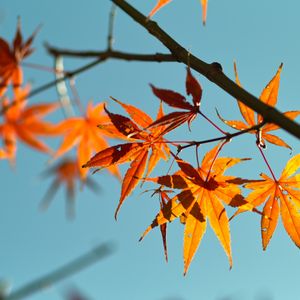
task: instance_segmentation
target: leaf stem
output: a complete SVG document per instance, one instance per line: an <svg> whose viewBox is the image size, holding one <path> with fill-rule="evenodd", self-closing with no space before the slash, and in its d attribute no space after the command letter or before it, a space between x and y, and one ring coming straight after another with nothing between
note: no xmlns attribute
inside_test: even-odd
<svg viewBox="0 0 300 300"><path fill-rule="evenodd" d="M200 145L196 145L195 149L196 155L197 168L199 169L200 168L200 164L199 159L198 149Z"/></svg>
<svg viewBox="0 0 300 300"><path fill-rule="evenodd" d="M211 120L203 113L201 111L197 112L203 117L212 125L219 131L223 134L225 135L228 133L224 131Z"/></svg>
<svg viewBox="0 0 300 300"><path fill-rule="evenodd" d="M82 116L86 115L85 114L85 111L80 99L80 97L78 91L76 87L75 80L74 76L73 78L71 78L69 82L70 82L70 86L72 94L73 94L73 98Z"/></svg>
<svg viewBox="0 0 300 300"><path fill-rule="evenodd" d="M33 63L22 62L22 66L43 71L44 71L56 74L65 74L65 72L60 70L57 70L57 69L46 66L41 65Z"/></svg>
<svg viewBox="0 0 300 300"><path fill-rule="evenodd" d="M266 165L270 172L272 177L273 177L274 181L277 182L277 180L273 171L262 149L262 148L258 143L257 146L261 154Z"/></svg>
<svg viewBox="0 0 300 300"><path fill-rule="evenodd" d="M209 178L212 168L219 154L224 146L228 141L229 140L225 140L220 146L214 158L213 159L208 172L206 177L205 182L207 182Z"/></svg>

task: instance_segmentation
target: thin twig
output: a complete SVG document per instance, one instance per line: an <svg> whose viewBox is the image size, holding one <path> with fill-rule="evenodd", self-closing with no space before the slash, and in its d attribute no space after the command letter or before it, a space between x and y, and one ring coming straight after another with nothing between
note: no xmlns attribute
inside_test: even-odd
<svg viewBox="0 0 300 300"><path fill-rule="evenodd" d="M63 82L63 81L76 75L82 73L106 60L107 59L100 58L98 59L93 61L81 67L70 72L66 72L65 76L62 77L47 83L33 90L28 94L21 98L17 99L19 101L14 101L4 107L0 110L0 115L3 115L7 110L21 101L23 101L40 93L52 87L57 85L59 82Z"/></svg>
<svg viewBox="0 0 300 300"><path fill-rule="evenodd" d="M85 110L81 102L79 94L77 88L76 89L75 79L76 78L72 77L69 82L70 84L71 91L73 95L74 102L75 102L81 114L82 115L84 116L85 114Z"/></svg>
<svg viewBox="0 0 300 300"><path fill-rule="evenodd" d="M214 142L224 140L229 140L235 137L242 135L251 131L255 131L259 129L263 126L265 125L265 123L261 123L256 125L240 131L233 133L227 133L227 134L220 137L213 138L200 141L193 141L189 142L189 144L180 147L181 150L194 146L200 146L200 145Z"/></svg>
<svg viewBox="0 0 300 300"><path fill-rule="evenodd" d="M63 71L55 69L56 68L53 68L41 65L33 63L22 62L21 65L21 66L34 69L44 71L51 73L57 74L58 73L63 73Z"/></svg>
<svg viewBox="0 0 300 300"><path fill-rule="evenodd" d="M296 137L300 138L300 125L286 117L276 109L264 103L244 89L239 86L233 81L230 79L223 73L221 65L218 63L213 63L209 64L192 55L163 30L159 27L157 23L149 19L124 0L110 0L114 3L135 21L143 27L152 35L169 49L172 54L181 62L182 62L201 74L225 91L258 113L263 116L265 122L276 124Z"/></svg>
<svg viewBox="0 0 300 300"><path fill-rule="evenodd" d="M82 57L97 57L97 59L79 68L69 72L65 72L64 76L61 77L47 83L33 90L28 94L22 98L18 99L18 102L24 100L28 99L32 97L57 85L57 84L84 72L109 59L117 59L129 61L157 62L174 62L178 60L171 54L163 54L159 53L153 54L138 54L128 53L117 51L108 51L96 52L92 56L90 52L86 53L79 52L66 50L61 50L54 48L49 47L51 46L46 46L49 52L56 57L61 55L68 56L69 52L69 56ZM3 115L8 109L16 104L16 101L14 101L7 105L0 110L0 115Z"/></svg>
<svg viewBox="0 0 300 300"><path fill-rule="evenodd" d="M112 5L109 18L109 22L108 29L109 27L108 33L107 44L108 44L107 48L109 51L112 50L114 41L114 25L116 13L116 6L117 5L113 4Z"/></svg>
<svg viewBox="0 0 300 300"><path fill-rule="evenodd" d="M113 59L117 59L129 61L154 62L178 62L178 60L171 54L156 53L152 54L126 53L128 52L111 50L109 51L95 51L91 50L87 51L78 50L74 50L59 48L51 46L49 44L45 44L46 48L48 52L54 56L60 55L72 57L77 58L92 58Z"/></svg>

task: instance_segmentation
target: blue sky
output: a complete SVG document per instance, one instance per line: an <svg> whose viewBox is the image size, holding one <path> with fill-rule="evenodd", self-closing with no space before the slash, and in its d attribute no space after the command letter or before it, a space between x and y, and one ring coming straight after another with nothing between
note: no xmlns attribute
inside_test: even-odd
<svg viewBox="0 0 300 300"><path fill-rule="evenodd" d="M14 289L68 262L102 242L113 241L116 245L117 251L107 259L31 297L34 300L62 299L63 291L74 284L92 299L199 300L296 299L299 293L300 252L287 235L280 221L267 251L262 251L260 237L260 217L255 214L245 213L231 222L234 269L229 271L228 261L217 239L209 227L191 265L188 275L183 278L182 246L183 228L177 221L170 225L168 234L169 262L165 264L159 230L154 230L142 243L138 243L139 236L151 222L157 211L157 200L137 189L123 204L117 223L113 216L119 198L120 186L117 180L103 172L92 177L101 185L101 192L96 195L86 189L78 193L76 199L76 220L70 221L65 218L65 196L63 190L59 191L49 209L42 213L38 211L38 206L51 180L39 180L39 174L46 168L49 157L19 145L16 168L12 170L6 161L0 161L1 186L0 235L0 277L10 281ZM241 81L244 87L257 96L275 73L280 63L284 62L277 108L282 111L299 109L299 94L300 45L298 37L300 25L299 13L300 5L297 1L290 1L285 7L280 0L250 1L229 0L225 1L209 0L207 26L203 27L201 23L201 8L198 0L175 0L153 17L169 34L195 55L208 62L218 61L222 64L224 72L233 78L233 60L237 61ZM2 0L0 4L0 36L11 41L15 32L17 16L21 16L23 33L26 38L41 23L42 27L34 43L36 52L25 61L50 66L54 63L43 47L44 42L63 48L85 50L105 50L106 44L108 17L111 4L109 0L68 1ZM150 82L159 87L172 89L184 94L185 66L174 63L147 63L115 61L109 61L75 78L81 100L85 104L91 99L96 103L112 96L141 108L155 116L158 104L149 87ZM139 53L168 52L165 48L125 14L118 10L115 22L115 49ZM203 88L202 109L221 125L215 114L215 107L228 119L240 119L235 100L199 74L195 74ZM245 136L237 139L224 149L223 156L252 157L252 161L234 169L238 175L256 179L260 173L267 171L254 145L254 137ZM290 155L289 150L270 145L266 153L275 172L279 175ZM198 118L193 124L188 139L201 139L216 136L216 131ZM25 78L35 87L52 80L52 74L25 68ZM31 103L57 100L55 88L31 98ZM132 4L147 14L155 4L156 0L131 0ZM278 134L294 149L293 154L299 153L299 141L282 131ZM71 70L86 63L83 59L65 59L65 68ZM178 139L186 138L187 132L185 126L170 136ZM163 164L154 171L156 175L165 173L169 165ZM60 112L52 117L53 121L61 120L64 115ZM121 112L115 104L108 102L111 110ZM49 142L53 148L58 146L60 139Z"/></svg>

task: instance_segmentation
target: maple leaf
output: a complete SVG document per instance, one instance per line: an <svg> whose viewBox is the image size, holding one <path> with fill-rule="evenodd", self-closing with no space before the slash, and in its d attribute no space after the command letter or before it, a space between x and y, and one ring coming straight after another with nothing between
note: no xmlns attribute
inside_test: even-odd
<svg viewBox="0 0 300 300"><path fill-rule="evenodd" d="M172 130L186 122L188 122L189 129L191 123L195 118L198 113L200 113L200 104L202 96L202 89L199 83L193 76L189 68L187 68L186 85L186 91L188 95L192 95L193 101L193 105L188 102L184 96L176 92L169 90L163 89L159 89L151 85L150 85L154 94L163 102L172 107L182 109L186 111L178 111L170 113L159 118L154 122L149 125L148 128L160 126L165 126L164 133L166 133Z"/></svg>
<svg viewBox="0 0 300 300"><path fill-rule="evenodd" d="M235 129L239 130L243 130L256 125L264 123L263 117L258 113L255 121L255 112L237 99L240 112L245 122L241 121L229 121L224 119L218 114L219 118L226 124ZM265 148L265 140L273 144L291 149L291 147L280 138L268 132L281 128L279 126L274 124L269 123L264 125L257 131L251 131L248 133L256 134L257 138L257 143L260 147ZM282 68L283 64L281 64L278 69L275 75L263 90L259 98L262 102L273 107L276 105L277 101L280 79L280 75ZM285 116L293 120L300 114L300 111L289 111L284 113ZM236 79L236 83L241 86L237 71L236 64L234 64L235 75Z"/></svg>
<svg viewBox="0 0 300 300"><path fill-rule="evenodd" d="M64 135L63 141L54 155L54 158L58 158L75 147L77 147L78 166L80 167L80 173L83 179L86 178L88 169L81 168L82 165L95 153L108 147L108 143L105 139L110 138L119 137L118 131L113 127L108 117L104 112L104 103L100 103L94 106L91 101L87 106L86 115L81 117L72 117L63 121L57 126L56 131ZM120 177L118 169L114 166L108 169L114 176Z"/></svg>
<svg viewBox="0 0 300 300"><path fill-rule="evenodd" d="M3 140L5 157L9 159L12 164L15 164L15 159L17 147L17 139L20 139L24 143L39 151L50 153L51 149L37 138L37 136L50 136L55 134L55 125L42 120L43 117L52 112L59 107L59 103L43 103L35 105L27 106L27 102L24 100L29 93L29 85L24 88L17 88L13 89L14 93L14 100L9 101L8 97L4 97L2 103L2 111L4 111L3 122L0 126L0 136Z"/></svg>
<svg viewBox="0 0 300 300"><path fill-rule="evenodd" d="M184 235L184 247L183 251L184 261L184 274L186 274L192 260L205 232L207 219L209 219L211 226L228 256L230 267L232 266L231 244L230 237L229 221L223 203L232 206L239 206L246 203L237 184L234 183L236 178L232 176L225 176L224 173L228 168L246 159L223 157L217 158L220 149L218 145L205 155L202 161L202 165L196 169L188 163L176 157L176 161L181 170L172 175L168 175L147 179L147 181L151 181L170 188L183 190L164 205L151 224L142 235L141 240L154 228L173 221L178 218L185 224Z"/></svg>
<svg viewBox="0 0 300 300"><path fill-rule="evenodd" d="M167 243L167 223L160 225L160 228L162 239L164 251L166 261L168 262L168 258ZM160 206L162 210L171 199L168 195L167 192L168 191L160 190Z"/></svg>
<svg viewBox="0 0 300 300"><path fill-rule="evenodd" d="M157 188L159 189L154 190L153 194L150 196L155 196L153 195L157 194L159 195L159 199L160 209L163 209L166 205L171 199L168 194L174 192L171 190L166 190L162 189L162 187ZM167 223L163 223L165 224L160 225L160 229L162 240L165 258L166 260L166 262L168 262L168 258L167 241Z"/></svg>
<svg viewBox="0 0 300 300"><path fill-rule="evenodd" d="M31 47L34 38L37 33L37 29L26 41L24 41L21 33L21 29L20 18L18 21L16 33L11 48L9 45L4 39L0 38L0 93L0 97L3 96L6 90L9 83L12 82L14 87L20 87L23 81L23 75L22 70L20 64L22 60L30 55L34 51Z"/></svg>
<svg viewBox="0 0 300 300"><path fill-rule="evenodd" d="M0 159L7 159L7 155L5 151L4 150L0 148Z"/></svg>
<svg viewBox="0 0 300 300"><path fill-rule="evenodd" d="M253 190L248 196L246 200L254 208L265 202L261 219L261 233L263 250L266 250L269 243L276 228L278 219L280 213L285 230L296 245L300 248L300 190L300 174L293 175L300 168L300 153L290 159L283 170L281 176L278 180L269 177L265 174L261 173L262 180L244 185L245 187ZM252 209L246 204L238 209L234 216L240 213Z"/></svg>
<svg viewBox="0 0 300 300"><path fill-rule="evenodd" d="M166 160L169 155L169 149L162 136L164 127L155 128L151 128L147 131L143 129L148 126L153 122L151 117L141 110L131 105L126 104L116 99L112 98L112 99L124 108L131 118L126 117L118 114L114 114L105 109L111 121L120 133L126 138L130 140L130 143L121 144L107 148L99 152L83 165L84 168L89 167L97 167L104 168L121 164L121 163L130 162L130 166L125 175L122 183L120 200L115 213L115 219L120 208L127 196L129 196L145 173L145 177L148 177L157 164L160 159ZM161 104L156 118L161 118L163 115L162 105Z"/></svg>
<svg viewBox="0 0 300 300"><path fill-rule="evenodd" d="M158 0L156 5L155 6L151 11L149 15L149 17L151 17L159 10L164 6L171 2L173 0ZM208 0L201 0L202 10L202 20L204 26L206 23L207 12L207 8Z"/></svg>
<svg viewBox="0 0 300 300"><path fill-rule="evenodd" d="M43 177L49 176L53 176L55 177L53 181L45 195L41 203L40 208L43 210L47 209L59 187L64 185L66 189L67 217L74 218L74 205L75 197L76 181L82 185L86 185L90 188L95 191L100 190L96 183L89 178L83 182L77 160L66 158L61 161L51 168L42 174Z"/></svg>

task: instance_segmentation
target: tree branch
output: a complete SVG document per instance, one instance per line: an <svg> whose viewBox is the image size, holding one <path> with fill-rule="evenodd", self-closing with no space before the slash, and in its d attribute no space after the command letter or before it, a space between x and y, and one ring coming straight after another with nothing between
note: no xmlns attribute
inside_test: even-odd
<svg viewBox="0 0 300 300"><path fill-rule="evenodd" d="M109 18L109 24L108 28L109 28L108 32L107 43L107 48L108 50L112 50L114 41L114 35L113 37L114 29L114 24L116 13L116 8L117 8L115 4L112 4L112 5Z"/></svg>
<svg viewBox="0 0 300 300"><path fill-rule="evenodd" d="M163 54L159 53L153 54L141 54L127 53L118 51L108 50L99 52L95 51L75 51L55 48L50 46L47 43L46 46L48 52L56 57L59 56L70 56L83 58L84 57L88 58L93 57L97 59L89 63L72 71L66 72L65 70L64 75L41 86L33 90L27 95L17 100L20 101L25 100L38 94L64 81L82 73L109 59L117 59L129 61L157 62L172 62L179 61L171 54ZM18 102L14 101L8 105L4 107L0 110L0 115L3 115L10 107L14 106Z"/></svg>
<svg viewBox="0 0 300 300"><path fill-rule="evenodd" d="M9 295L0 299L5 300L17 300L22 299L56 283L61 280L74 274L104 258L105 258L114 252L114 248L112 244L106 243L99 246L78 258L69 263L46 275L32 282L27 284Z"/></svg>
<svg viewBox="0 0 300 300"><path fill-rule="evenodd" d="M187 148L194 146L201 146L199 145L215 142L225 140L229 141L233 138L239 136L240 136L251 131L256 131L258 130L265 125L265 123L262 123L258 124L240 131L238 131L234 133L227 133L227 134L220 137L213 138L199 141L194 141L188 142L188 144L184 146L181 146L179 147L180 151Z"/></svg>
<svg viewBox="0 0 300 300"><path fill-rule="evenodd" d="M66 72L64 73L65 75L61 77L51 81L35 89L34 89L28 94L21 98L18 98L17 101L14 101L7 105L3 107L0 111L0 115L3 115L7 110L15 105L21 101L23 101L40 93L52 87L57 85L57 84L75 76L86 71L91 68L105 61L105 59L99 58L89 63L70 72Z"/></svg>
<svg viewBox="0 0 300 300"><path fill-rule="evenodd" d="M150 54L145 54L129 53L118 51L113 50L101 51L88 51L74 50L64 49L53 47L46 43L46 48L48 52L54 56L65 56L81 58L95 58L93 57L104 59L117 59L129 61L155 62L179 62L172 54L164 54L160 53Z"/></svg>
<svg viewBox="0 0 300 300"><path fill-rule="evenodd" d="M114 3L135 21L147 30L152 35L168 48L172 54L176 57L178 61L182 62L201 74L225 91L264 117L264 122L273 123L300 139L300 125L285 116L273 107L267 105L251 94L242 88L238 86L235 82L230 79L223 73L221 65L218 63L213 63L209 64L192 55L191 53L184 48L163 30L159 27L157 23L149 19L124 0L110 0Z"/></svg>

